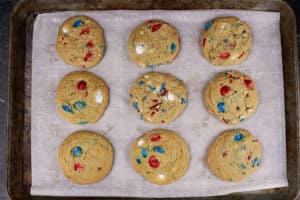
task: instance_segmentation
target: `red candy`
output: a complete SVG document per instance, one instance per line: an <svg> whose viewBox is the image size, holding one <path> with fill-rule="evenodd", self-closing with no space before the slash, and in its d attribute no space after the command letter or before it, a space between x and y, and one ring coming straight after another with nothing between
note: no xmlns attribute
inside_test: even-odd
<svg viewBox="0 0 300 200"><path fill-rule="evenodd" d="M248 89L252 89L253 88L253 84L252 80L248 79L244 79L244 82Z"/></svg>
<svg viewBox="0 0 300 200"><path fill-rule="evenodd" d="M160 29L162 25L163 24L156 24L152 26L151 31L154 32Z"/></svg>
<svg viewBox="0 0 300 200"><path fill-rule="evenodd" d="M148 162L149 164L152 168L158 168L160 164L158 159L153 155L149 158Z"/></svg>
<svg viewBox="0 0 300 200"><path fill-rule="evenodd" d="M224 96L230 92L230 87L229 87L225 85L221 87L220 92L222 96Z"/></svg>
<svg viewBox="0 0 300 200"><path fill-rule="evenodd" d="M74 166L74 170L80 172L84 170L84 166L79 163L75 163Z"/></svg>
<svg viewBox="0 0 300 200"><path fill-rule="evenodd" d="M228 52L224 52L220 54L219 53L219 58L222 59L227 59L232 55Z"/></svg>
<svg viewBox="0 0 300 200"><path fill-rule="evenodd" d="M202 42L202 47L205 47L206 39L205 37Z"/></svg>
<svg viewBox="0 0 300 200"><path fill-rule="evenodd" d="M153 110L157 110L155 109L159 108L159 106L163 103L161 102L155 104L148 109Z"/></svg>
<svg viewBox="0 0 300 200"><path fill-rule="evenodd" d="M240 58L244 55L245 52L244 51L237 57Z"/></svg>
<svg viewBox="0 0 300 200"><path fill-rule="evenodd" d="M92 48L94 47L94 44L92 40L91 40L86 43L86 47L91 49Z"/></svg>
<svg viewBox="0 0 300 200"><path fill-rule="evenodd" d="M161 138L162 137L158 134L154 134L151 138L151 142L155 142L160 140Z"/></svg>
<svg viewBox="0 0 300 200"><path fill-rule="evenodd" d="M251 159L251 155L250 154L247 158L249 161Z"/></svg>
<svg viewBox="0 0 300 200"><path fill-rule="evenodd" d="M93 55L93 54L89 52L85 55L84 60L86 62L91 59L91 58Z"/></svg>
<svg viewBox="0 0 300 200"><path fill-rule="evenodd" d="M222 118L223 122L226 124L229 122L224 118Z"/></svg>
<svg viewBox="0 0 300 200"><path fill-rule="evenodd" d="M85 81L81 81L77 84L77 88L78 90L82 90L86 89L86 85L87 85Z"/></svg>
<svg viewBox="0 0 300 200"><path fill-rule="evenodd" d="M159 95L161 96L165 96L168 92L168 90L164 88L161 94Z"/></svg>
<svg viewBox="0 0 300 200"><path fill-rule="evenodd" d="M85 34L89 34L90 33L90 29L87 27L85 28L83 28L80 34L80 35Z"/></svg>

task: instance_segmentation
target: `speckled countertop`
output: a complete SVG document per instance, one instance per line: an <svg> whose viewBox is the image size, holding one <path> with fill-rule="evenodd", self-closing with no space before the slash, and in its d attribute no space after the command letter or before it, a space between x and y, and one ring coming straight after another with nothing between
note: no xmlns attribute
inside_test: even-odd
<svg viewBox="0 0 300 200"><path fill-rule="evenodd" d="M4 200L8 198L6 191L5 180L5 176L6 170L5 171L6 156L5 158L6 150L6 121L7 99L7 75L8 53L8 46L9 24L9 18L11 10L16 1L17 0L0 0L0 81L0 124L0 200ZM300 45L300 4L299 0L286 0L294 10L297 18L297 30L298 50Z"/></svg>

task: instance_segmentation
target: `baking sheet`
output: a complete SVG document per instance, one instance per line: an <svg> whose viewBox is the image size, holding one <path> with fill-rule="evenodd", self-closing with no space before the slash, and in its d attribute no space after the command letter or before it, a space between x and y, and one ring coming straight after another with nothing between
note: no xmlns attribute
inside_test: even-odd
<svg viewBox="0 0 300 200"><path fill-rule="evenodd" d="M196 11L104 11L82 12L64 12L38 15L34 25L32 75L32 122L31 126L32 170L32 183L31 194L36 195L104 196L168 197L203 196L218 195L227 193L287 186L285 140L283 80L279 21L280 13L249 11L225 10L198 10ZM127 41L130 33L137 25L148 19L161 19L169 22L178 28L181 38L181 50L177 58L170 64L157 67L154 71L169 72L185 81L189 90L188 105L184 112L173 123L162 125L148 124L140 119L129 106L129 89L137 77L148 71L137 66L132 62L127 52ZM78 14L84 14L92 17L103 27L107 46L107 50L103 59L97 66L89 70L102 77L110 87L110 103L104 115L96 124L82 126L69 124L62 119L56 110L55 89L60 79L66 74L77 69L63 63L56 53L55 48L56 33L61 23L67 18ZM185 176L178 181L166 186L158 186L147 181L133 170L129 160L129 154L132 143L136 137L154 128L167 128L175 131L185 139L190 148L191 158L190 168ZM101 183L85 186L75 185L66 179L59 168L56 156L58 148L63 139L74 131L83 129L91 130L104 134L113 144L115 151L115 161L111 172ZM249 130L261 141L263 148L262 168L252 176L239 183L224 182L215 177L206 166L205 161L207 148L216 136L223 131L232 128L244 128ZM238 126L227 126L208 113L203 103L203 91L207 83L217 73L231 69L235 69L247 74L255 80L260 96L260 100L257 112L244 123ZM215 67L208 63L201 54L199 46L200 33L206 22L214 17L234 15L248 23L253 31L253 45L251 53L248 59L239 65L225 68Z"/></svg>

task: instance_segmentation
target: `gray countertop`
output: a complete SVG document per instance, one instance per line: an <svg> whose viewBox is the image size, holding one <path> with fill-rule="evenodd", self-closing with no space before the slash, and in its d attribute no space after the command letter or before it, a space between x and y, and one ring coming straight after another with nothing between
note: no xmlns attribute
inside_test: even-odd
<svg viewBox="0 0 300 200"><path fill-rule="evenodd" d="M8 199L5 183L5 175L6 171L5 167L6 159L5 155L6 153L6 121L7 99L7 76L8 54L8 46L9 24L9 20L10 12L12 8L16 1L17 0L0 0L0 59L0 81L1 79L0 86L0 122L0 200ZM297 18L297 30L298 48L300 45L300 2L296 3L298 0L286 0L291 6L293 8Z"/></svg>

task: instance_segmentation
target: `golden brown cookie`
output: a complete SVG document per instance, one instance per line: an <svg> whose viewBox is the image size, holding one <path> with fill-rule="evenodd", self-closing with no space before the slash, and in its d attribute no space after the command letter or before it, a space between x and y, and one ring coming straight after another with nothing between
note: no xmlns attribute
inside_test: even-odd
<svg viewBox="0 0 300 200"><path fill-rule="evenodd" d="M235 65L240 63L245 60L248 56L252 45L252 33L248 24L242 21L235 17L220 17L208 22L202 32L200 43L201 49L204 56L209 62L215 65L222 66Z"/></svg>
<svg viewBox="0 0 300 200"><path fill-rule="evenodd" d="M148 122L155 123L168 123L172 121L181 114L186 106L187 102L187 89L183 81L174 76L170 74L154 72L150 72L145 74L138 78L132 86L130 92L130 102L135 112L139 114L142 119Z"/></svg>
<svg viewBox="0 0 300 200"><path fill-rule="evenodd" d="M94 66L100 62L104 55L105 49L105 42L102 30L102 28L98 25L96 21L89 17L85 16L76 16L69 18L63 22L58 31L56 43L56 49L58 54L63 60L67 64L78 67L90 68Z"/></svg>
<svg viewBox="0 0 300 200"><path fill-rule="evenodd" d="M136 139L132 147L131 152L131 161L133 166L137 172L153 183L161 185L168 184L179 179L184 176L189 166L190 157L189 153L189 149L187 145L183 139L178 136L175 132L169 130L163 129L156 129L151 131Z"/></svg>
<svg viewBox="0 0 300 200"><path fill-rule="evenodd" d="M237 182L249 176L258 170L261 166L262 152L261 145L258 141L249 131L241 129L236 129L234 130L228 130L219 135L211 145L210 145L207 156L207 162L209 167L215 175L223 180Z"/></svg>
<svg viewBox="0 0 300 200"><path fill-rule="evenodd" d="M129 54L133 61L135 63L143 67L150 67L162 64L166 64L172 62L175 58L179 52L180 46L180 42L179 35L175 27L168 23L164 21L160 20L151 20L145 22L134 29L131 33L128 42L128 50Z"/></svg>
<svg viewBox="0 0 300 200"><path fill-rule="evenodd" d="M219 74L209 83L205 90L204 101L209 112L218 117L225 123L231 125L235 125L240 123L244 121L252 115L256 110L258 103L258 93L254 81L248 76L237 71L228 71Z"/></svg>
<svg viewBox="0 0 300 200"><path fill-rule="evenodd" d="M98 182L104 178L110 171L112 167L114 154L113 149L111 143L107 139L100 135L96 133L89 131L77 131L68 136L62 143L59 148L58 155L58 160L61 168L65 176L71 181L77 184L90 184Z"/></svg>
<svg viewBox="0 0 300 200"><path fill-rule="evenodd" d="M61 80L57 88L56 93L57 107L59 112L64 119L72 123L81 124L95 123L103 114L108 104L109 100L109 91L107 86L104 80L92 73L84 71L76 71L68 74Z"/></svg>

